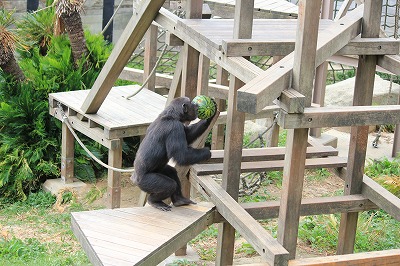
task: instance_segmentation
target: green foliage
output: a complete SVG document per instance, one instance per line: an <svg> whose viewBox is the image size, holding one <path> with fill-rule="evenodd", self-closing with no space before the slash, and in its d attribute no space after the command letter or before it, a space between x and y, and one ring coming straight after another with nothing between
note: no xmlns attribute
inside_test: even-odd
<svg viewBox="0 0 400 266"><path fill-rule="evenodd" d="M381 160L374 160L369 162L365 169L365 173L376 181L384 187L389 191L398 197L400 197L400 158L398 157L390 161L389 159L385 158Z"/></svg>
<svg viewBox="0 0 400 266"><path fill-rule="evenodd" d="M355 252L364 252L380 250L392 249L400 247L400 223L380 209L379 211L374 211L364 212L360 214L358 222L358 229L356 235ZM299 238L312 247L324 253L334 253L336 249L338 238L340 215L330 215L310 216L306 217L300 222L299 233Z"/></svg>
<svg viewBox="0 0 400 266"><path fill-rule="evenodd" d="M53 36L54 26L55 17L54 8L49 8L36 13L26 13L24 17L21 20L17 21L18 35L22 37L26 45L30 48L39 47L42 55L46 55L48 47L49 46Z"/></svg>
<svg viewBox="0 0 400 266"><path fill-rule="evenodd" d="M254 255L258 253L257 252L252 246L252 245L246 242L244 242L237 248L236 252L239 253L243 253L248 256Z"/></svg>
<svg viewBox="0 0 400 266"><path fill-rule="evenodd" d="M61 124L49 115L48 97L49 93L90 88L93 84L110 53L111 47L105 42L100 34L96 35L85 32L89 53L86 59L81 61L78 67L74 65L69 41L67 37L63 35L56 37L52 36L48 44L47 55L43 56L38 45L34 45L28 50L20 51L19 63L27 78L26 82L21 83L15 82L0 72L0 195L18 200L26 200L26 193L36 190L45 179L58 177L60 170ZM93 181L100 168L87 158L86 153L77 145L76 150L75 175L85 181ZM88 144L99 158L103 159L105 153L103 147L98 144ZM34 21L33 15L28 21ZM90 142L84 138L85 143Z"/></svg>
<svg viewBox="0 0 400 266"><path fill-rule="evenodd" d="M0 258L9 259L15 258L19 258L24 261L28 261L36 258L43 255L46 249L44 244L40 243L40 241L35 238L30 238L23 240L14 237L9 240L5 240L0 238Z"/></svg>

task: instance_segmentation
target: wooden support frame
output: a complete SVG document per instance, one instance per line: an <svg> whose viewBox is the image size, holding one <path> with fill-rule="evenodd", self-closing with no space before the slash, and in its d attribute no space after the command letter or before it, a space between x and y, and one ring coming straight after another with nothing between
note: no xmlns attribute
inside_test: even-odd
<svg viewBox="0 0 400 266"><path fill-rule="evenodd" d="M357 194L361 192L362 188L363 171L365 163L368 135L368 126L351 127L350 145L348 158L347 175L345 179L345 195ZM377 56L369 56L360 56L356 78L353 102L353 105L371 105L372 101L375 73L377 61ZM341 216L337 252L339 255L353 253L356 231L357 227L358 213L343 213ZM364 8L363 30L360 37L379 37L381 12L382 8L382 0L367 0L362 7Z"/></svg>
<svg viewBox="0 0 400 266"><path fill-rule="evenodd" d="M146 87L146 88L152 91L155 91L156 79L156 77L155 72L150 78L149 76L156 64L157 60L157 43L158 31L158 27L152 24L147 31L145 35L145 43L144 62L144 66L143 83L147 78L148 80Z"/></svg>
<svg viewBox="0 0 400 266"><path fill-rule="evenodd" d="M384 105L380 106L359 106L337 107L314 107L306 108L303 114L290 114L284 111L281 111L278 118L278 123L281 127L286 129L295 128L308 128L331 127L358 126L369 125L378 125L384 121L387 123L394 124L400 123L400 105Z"/></svg>
<svg viewBox="0 0 400 266"><path fill-rule="evenodd" d="M72 183L74 178L74 153L75 149L74 146L75 140L72 134L69 129L65 123L63 123L62 126L62 133L61 156L61 179L65 184L70 183Z"/></svg>
<svg viewBox="0 0 400 266"><path fill-rule="evenodd" d="M287 264L288 256L288 252L271 236L266 232L262 226L249 215L228 193L209 176L201 177L201 178L191 173L190 177L194 183L198 183L215 204L220 213L240 234L244 236L260 255L266 259L270 265L283 265Z"/></svg>
<svg viewBox="0 0 400 266"><path fill-rule="evenodd" d="M282 244L290 253L289 257L295 259L300 212L306 156L308 129L295 129L288 130L287 141L287 146L283 176L281 198L278 223L278 242ZM311 98L316 62L316 52L318 36L319 12L314 12L321 9L321 1L312 1L300 0L299 5L298 32L296 38L296 47L293 56L293 60L298 63L293 66L293 78L290 86L305 96L305 107L311 106Z"/></svg>
<svg viewBox="0 0 400 266"><path fill-rule="evenodd" d="M121 189L121 173L110 169L108 169L108 180L107 195L109 198L107 207L111 209L118 208L120 207ZM108 165L117 168L122 168L122 145L123 141L121 138L117 144L113 149L109 149L108 156Z"/></svg>
<svg viewBox="0 0 400 266"><path fill-rule="evenodd" d="M231 198L232 202L238 199L238 193L240 177L240 169L241 153L243 145L244 126L245 114L236 110L237 94L238 89L242 87L244 83L236 77L232 75L230 79L228 102L228 108L226 134L224 155L225 159L223 164L222 183L222 187ZM245 38L251 38L252 33L254 0L236 0L234 27L233 32L233 37L242 39ZM216 265L231 265L233 261L235 234L235 230L232 223L220 223L218 231L218 240Z"/></svg>
<svg viewBox="0 0 400 266"><path fill-rule="evenodd" d="M134 14L128 23L131 27L126 27L111 53L109 58L106 62L83 104L81 108L84 113L96 113L105 99L119 75L128 61L130 57L154 19L163 5L165 0L146 0L141 3L141 7L137 10L137 14Z"/></svg>
<svg viewBox="0 0 400 266"><path fill-rule="evenodd" d="M294 60L294 53L291 53L277 63L242 87L238 92L238 110L243 112L256 113L266 106L271 104L281 93L285 89L289 88L290 84ZM359 34L361 30L362 13L362 8L358 8L349 13L344 17L320 33L318 38L317 53L314 67L319 65L346 45L348 42Z"/></svg>

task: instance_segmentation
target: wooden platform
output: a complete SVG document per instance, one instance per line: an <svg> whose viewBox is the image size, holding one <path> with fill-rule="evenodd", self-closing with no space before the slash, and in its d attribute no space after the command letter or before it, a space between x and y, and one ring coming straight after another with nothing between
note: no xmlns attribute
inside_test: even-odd
<svg viewBox="0 0 400 266"><path fill-rule="evenodd" d="M148 126L161 112L164 108L166 103L166 98L154 92L144 89L129 100L125 98L138 90L139 85L130 85L126 86L113 87L104 102L96 114L85 114L81 109L82 104L90 90L84 90L54 93L49 95L50 107L50 114L61 120L62 118L57 108L58 101L63 106L64 112L68 115L73 127L82 133L90 137L107 147L105 144L106 140L133 136L144 135Z"/></svg>
<svg viewBox="0 0 400 266"><path fill-rule="evenodd" d="M254 10L261 12L264 16L271 15L267 18L282 17L297 17L298 6L285 0L254 0ZM216 15L226 17L226 15L233 14L233 11L221 13L220 9L225 9L229 8L234 9L235 4L235 0L207 0L204 2L212 6L213 14Z"/></svg>
<svg viewBox="0 0 400 266"><path fill-rule="evenodd" d="M180 207L173 207L171 212L163 212L149 206L144 207L98 210L72 213L72 230L82 245L91 262L95 265L116 265L120 266L127 265L156 265L162 261L197 235L213 222L214 211L215 207L209 203L200 203L195 205Z"/></svg>

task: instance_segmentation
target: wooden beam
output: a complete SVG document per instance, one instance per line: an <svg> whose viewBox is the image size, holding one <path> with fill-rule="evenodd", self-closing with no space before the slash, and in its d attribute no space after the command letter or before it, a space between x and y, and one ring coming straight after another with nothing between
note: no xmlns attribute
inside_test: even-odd
<svg viewBox="0 0 400 266"><path fill-rule="evenodd" d="M156 76L154 72L150 78L149 76L156 64L157 60L157 43L158 31L158 27L154 25L150 25L150 26L145 35L145 39L144 62L144 68L143 83L148 79L147 85L145 87L151 91L155 91L156 81Z"/></svg>
<svg viewBox="0 0 400 266"><path fill-rule="evenodd" d="M305 108L304 114L289 114L284 111L281 111L278 117L278 123L281 127L286 129L293 128L309 128L328 127L361 126L378 125L383 123L392 124L400 123L400 105L383 105L381 106L359 106L315 107Z"/></svg>
<svg viewBox="0 0 400 266"><path fill-rule="evenodd" d="M377 62L378 66L379 66L387 70L396 75L400 75L400 56L398 55L387 55L383 56L379 56Z"/></svg>
<svg viewBox="0 0 400 266"><path fill-rule="evenodd" d="M271 104L281 93L284 89L288 89L290 85L290 80L293 67L293 63L294 53L291 53L257 77L249 82L238 91L238 110L243 112L256 113L266 106ZM320 33L318 40L315 66L319 66L323 62L342 48L352 39L360 33L362 17L362 8L358 7L340 20L336 22Z"/></svg>
<svg viewBox="0 0 400 266"><path fill-rule="evenodd" d="M286 265L288 258L288 252L256 221L218 184L209 176L202 177L198 177L194 174L191 174L191 181L199 184L202 188L209 196L212 201L216 206L218 211L225 219L230 224L251 244L256 251L272 265Z"/></svg>
<svg viewBox="0 0 400 266"><path fill-rule="evenodd" d="M239 112L236 107L237 97L237 91L245 84L237 76L231 75L229 83L228 107L225 144L224 147L224 154L225 158L223 164L222 182L221 187L235 205L238 199L240 176L240 165L243 143L245 113ZM235 0L235 9L233 35L234 38L245 39L252 39L254 0ZM219 224L218 231L216 263L217 266L231 265L233 262L235 238L235 230L232 223L223 222ZM275 261L274 255L271 255L271 260ZM257 251L264 250L265 254L265 247ZM249 62L242 62L245 64Z"/></svg>
<svg viewBox="0 0 400 266"><path fill-rule="evenodd" d="M140 7L132 17L128 23L129 27L126 27L111 53L84 102L83 103L81 109L84 113L96 113L107 96L113 85L134 51L145 34L147 30L158 13L158 12L164 3L164 0L145 0L141 2Z"/></svg>
<svg viewBox="0 0 400 266"><path fill-rule="evenodd" d="M263 55L280 56L285 56L294 51L295 45L295 41L268 40L268 42L257 39L258 40L247 40L234 39L230 40L222 40L222 49L226 56L230 57L249 56L259 56ZM357 37L353 39L341 49L334 54L337 55L361 55L365 54L370 55L395 55L399 54L400 45L400 41L393 38L363 38Z"/></svg>
<svg viewBox="0 0 400 266"><path fill-rule="evenodd" d="M283 110L288 113L302 113L304 112L305 104L305 96L301 94L297 91L293 89L286 89L288 90L283 90L281 96L276 100L273 102L277 105Z"/></svg>
<svg viewBox="0 0 400 266"><path fill-rule="evenodd" d="M300 215L305 216L346 212L355 212L366 211L379 208L365 196L361 195L350 195L348 196L322 197L302 199L300 210ZM266 202L261 202L241 203L240 205L255 219L259 220L277 218L279 214L279 209L280 201L268 201Z"/></svg>
<svg viewBox="0 0 400 266"><path fill-rule="evenodd" d="M348 168L347 175L345 179L344 194L348 195L361 193L363 181L363 177L368 139L369 126L352 126L351 130L348 159ZM359 57L354 90L353 106L363 106L372 105L372 101L377 58L377 56L365 55ZM340 223L337 251L337 254L346 254L353 253L358 219L358 213L342 213ZM368 0L360 7L364 8L364 16L362 24L362 30L361 37L379 38L382 7L382 0Z"/></svg>
<svg viewBox="0 0 400 266"><path fill-rule="evenodd" d="M306 160L306 153L308 133L308 129L296 129L287 131L286 155L284 162L283 176L278 223L277 239L290 253L290 258L295 258L296 252L297 241L303 185ZM315 1L299 0L299 15L297 23L296 45L293 56L292 75L292 80L289 81L289 88L293 88L299 93L305 96L304 103L305 107L311 106L311 100L316 63L316 52L318 36L319 18L319 11L321 7L321 1ZM282 60L277 63L278 66Z"/></svg>
<svg viewBox="0 0 400 266"><path fill-rule="evenodd" d="M388 191L369 177L367 175L363 175L363 181L361 191L362 194L374 203L379 207L395 218L396 220L400 221L400 199ZM347 175L347 168L339 168L335 170L339 177L344 180Z"/></svg>
<svg viewBox="0 0 400 266"><path fill-rule="evenodd" d="M285 153L286 147L269 147L265 148L258 148L242 149L242 155L241 162L259 161L263 161L284 160L286 152ZM330 146L313 147L309 146L311 147L307 147L307 158L334 156L338 156L338 150ZM214 163L222 163L224 158L224 154L223 150L211 150L212 155L211 159L203 164Z"/></svg>
<svg viewBox="0 0 400 266"><path fill-rule="evenodd" d="M284 160L274 160L272 161L259 161L243 162L239 164L241 167L240 173L257 172L276 171L280 171L284 169ZM345 167L347 164L347 157L327 157L325 158L314 158L306 159L305 166L306 169L325 168L330 168ZM199 176L210 175L215 174L219 174L223 173L223 165L220 163L210 164L197 164L192 166L191 171ZM307 140L305 143L307 144Z"/></svg>
<svg viewBox="0 0 400 266"><path fill-rule="evenodd" d="M365 252L353 254L343 255L330 256L310 258L298 259L289 261L289 266L311 266L315 265L322 266L341 266L350 265L354 266L377 265L400 265L400 249L393 249L393 250Z"/></svg>

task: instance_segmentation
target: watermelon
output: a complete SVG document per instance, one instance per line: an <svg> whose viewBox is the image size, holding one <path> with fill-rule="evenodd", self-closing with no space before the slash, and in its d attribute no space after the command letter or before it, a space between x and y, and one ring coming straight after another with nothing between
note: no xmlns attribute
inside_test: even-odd
<svg viewBox="0 0 400 266"><path fill-rule="evenodd" d="M209 97L204 95L197 95L192 101L192 103L196 104L198 107L198 118L201 119L207 119L211 117L215 114L216 110L216 107L213 100Z"/></svg>

